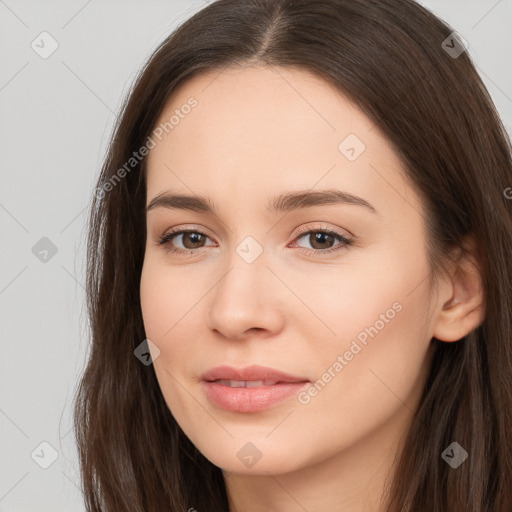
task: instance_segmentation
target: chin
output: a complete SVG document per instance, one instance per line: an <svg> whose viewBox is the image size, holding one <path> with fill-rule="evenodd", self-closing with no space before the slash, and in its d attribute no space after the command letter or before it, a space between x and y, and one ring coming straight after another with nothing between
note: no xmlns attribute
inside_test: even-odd
<svg viewBox="0 0 512 512"><path fill-rule="evenodd" d="M298 450L296 446L276 446L262 436L262 438L252 437L252 441L248 439L230 439L224 444L215 443L216 447L212 450L213 443L208 443L209 447L205 451L196 445L199 451L213 464L222 469L225 474L231 473L253 475L282 474L292 472L301 468L308 464L303 451Z"/></svg>

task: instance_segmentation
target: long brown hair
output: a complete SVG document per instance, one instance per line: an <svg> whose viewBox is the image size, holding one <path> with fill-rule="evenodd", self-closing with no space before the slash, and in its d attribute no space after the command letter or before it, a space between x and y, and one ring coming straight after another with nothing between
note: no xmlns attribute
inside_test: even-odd
<svg viewBox="0 0 512 512"><path fill-rule="evenodd" d="M77 389L74 420L87 511L124 512L200 511L227 512L228 506L222 471L203 456L181 430L166 405L151 365L142 365L133 352L146 338L141 314L139 289L146 239L145 200L145 159L129 160L145 143L172 91L196 74L254 61L276 66L294 66L314 72L350 98L378 127L401 158L409 180L421 196L428 214L429 260L436 273L442 267L451 248L465 248L464 241L469 234L477 243L487 311L483 323L455 344L438 342L430 372L389 494L400 512L503 512L512 510L512 215L512 151L510 141L494 105L471 60L450 26L411 0L217 0L184 22L159 46L141 72L123 105L92 202L87 246L87 303L92 343L88 363ZM454 471L440 455L454 441L468 452L469 458Z"/></svg>

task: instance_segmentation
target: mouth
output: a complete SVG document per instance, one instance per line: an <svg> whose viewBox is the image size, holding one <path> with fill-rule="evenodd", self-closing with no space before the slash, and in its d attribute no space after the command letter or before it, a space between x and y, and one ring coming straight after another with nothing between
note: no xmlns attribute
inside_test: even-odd
<svg viewBox="0 0 512 512"><path fill-rule="evenodd" d="M284 382L272 380L235 380L219 379L211 381L206 382L213 382L221 384L221 385L233 388L253 388L260 387L273 386Z"/></svg>
<svg viewBox="0 0 512 512"><path fill-rule="evenodd" d="M257 365L247 366L248 367L237 368L229 366L221 366L213 368L206 372L201 377L202 380L210 382L218 381L227 384L228 382L243 383L249 383L251 386L239 385L234 385L231 387L257 387L254 383L264 383L258 385L273 385L281 383L289 383L310 381L307 377L295 376L273 368Z"/></svg>
<svg viewBox="0 0 512 512"><path fill-rule="evenodd" d="M268 367L256 366L237 368L224 366L214 368L202 375L202 385L207 397L213 405L227 411L247 413L259 412L269 408L295 395L311 382L308 378L296 377Z"/></svg>

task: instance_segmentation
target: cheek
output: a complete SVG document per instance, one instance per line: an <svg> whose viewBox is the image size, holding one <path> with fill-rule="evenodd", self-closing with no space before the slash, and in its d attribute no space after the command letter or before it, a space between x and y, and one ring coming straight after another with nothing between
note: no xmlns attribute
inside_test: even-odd
<svg viewBox="0 0 512 512"><path fill-rule="evenodd" d="M140 285L140 296L141 308L146 335L150 339L156 343L163 331L164 323L164 318L161 313L163 308L161 293L162 282L157 279L157 274L156 269L145 261L142 269Z"/></svg>
<svg viewBox="0 0 512 512"><path fill-rule="evenodd" d="M324 335L309 347L316 373L318 394L311 398L311 406L324 410L331 410L333 414L353 418L365 430L367 421L377 421L396 407L403 407L403 402L412 409L428 365L427 354L431 338L427 323L428 292L424 278L427 274L427 264L417 253L414 257L410 254L405 257L396 254L386 262L384 255L375 259L374 265L363 265L364 273L355 268L350 272L344 272L330 283L330 301L324 301L324 319L334 332L333 336Z"/></svg>
<svg viewBox="0 0 512 512"><path fill-rule="evenodd" d="M142 315L147 336L158 344L170 339L186 317L188 311L197 300L200 290L197 281L191 286L189 281L170 269L158 264L153 257L143 263L140 285L140 296Z"/></svg>
<svg viewBox="0 0 512 512"><path fill-rule="evenodd" d="M152 341L159 349L159 356L153 362L156 376L168 405L175 402L176 398L172 378L166 373L172 371L170 364L175 358L184 359L175 351L180 349L180 343L171 349L172 340L180 326L178 313L180 308L180 294L169 280L165 273L155 265L145 262L141 275L140 292L141 309L146 337Z"/></svg>
<svg viewBox="0 0 512 512"><path fill-rule="evenodd" d="M339 439L347 439L354 430L362 434L372 430L396 413L410 414L417 407L429 367L428 350L430 346L430 338L425 325L426 289L420 288L409 294L410 288L404 284L384 297L382 290L378 300L367 300L361 303L367 313L348 316L344 325L338 322L339 330L345 330L338 343L325 344L320 364L317 385L318 393L306 407L312 407L319 411L328 411L332 421L326 423L334 429L332 435L339 435L339 428L348 430ZM350 426L345 420L350 417Z"/></svg>
<svg viewBox="0 0 512 512"><path fill-rule="evenodd" d="M187 363L190 359L191 344L174 342L183 338L184 334L192 327L192 315L186 315L192 305L198 302L189 295L197 294L197 288L195 294L187 287L180 288L170 271L145 261L142 271L140 286L140 301L146 337L152 341L160 350L159 356L154 360L153 367L163 396L170 411L177 420L194 414L194 404L187 400L187 395L183 393L183 375L188 373Z"/></svg>
<svg viewBox="0 0 512 512"><path fill-rule="evenodd" d="M347 341L359 336L362 342L369 337L365 330L376 323L379 332L398 316L397 309L401 309L407 291L412 287L414 270L408 268L398 260L386 261L385 255L376 252L370 257L360 253L352 259L347 258L338 268L320 268L298 277L291 274L287 275L285 281L294 283L294 292L315 315L310 314L298 303L293 315L295 326L305 328L305 317L310 319L310 324L316 326L316 335L311 339L312 333L307 336L315 343L314 350L325 347L328 352L334 348L342 349Z"/></svg>
<svg viewBox="0 0 512 512"><path fill-rule="evenodd" d="M173 269L149 259L143 266L140 285L140 297L142 314L146 337L150 339L160 350L160 355L154 362L155 371L165 394L175 393L174 389L177 384L171 377L175 376L181 380L185 376L189 377L197 372L193 363L205 338L204 331L204 320L198 321L198 315L201 315L201 301L208 289L202 287L196 276L197 272L185 272L183 268Z"/></svg>

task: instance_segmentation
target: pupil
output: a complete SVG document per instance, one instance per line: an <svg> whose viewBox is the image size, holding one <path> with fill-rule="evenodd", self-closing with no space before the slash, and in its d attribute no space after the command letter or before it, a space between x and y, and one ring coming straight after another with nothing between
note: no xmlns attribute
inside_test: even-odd
<svg viewBox="0 0 512 512"><path fill-rule="evenodd" d="M315 242L319 242L321 245L322 243L324 244L328 242L325 240L322 241L322 238L327 237L332 237L333 236L326 233L317 233L313 236L315 237Z"/></svg>
<svg viewBox="0 0 512 512"><path fill-rule="evenodd" d="M196 244L200 243L201 239L200 241L202 235L198 233L188 233L188 237L190 238L192 244ZM185 239L186 241L186 236Z"/></svg>

